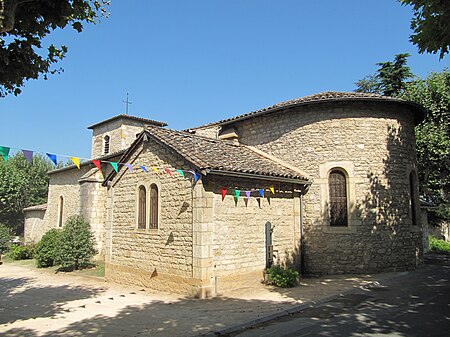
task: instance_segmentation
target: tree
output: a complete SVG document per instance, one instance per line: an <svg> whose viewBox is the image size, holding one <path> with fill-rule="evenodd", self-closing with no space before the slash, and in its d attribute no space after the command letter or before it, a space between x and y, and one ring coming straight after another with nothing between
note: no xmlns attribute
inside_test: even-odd
<svg viewBox="0 0 450 337"><path fill-rule="evenodd" d="M1 223L0 224L0 255L1 255L7 251L10 244L10 241L12 237L10 229L5 225Z"/></svg>
<svg viewBox="0 0 450 337"><path fill-rule="evenodd" d="M88 222L81 216L77 215L68 218L63 228L60 238L60 244L58 258L58 263L64 268L69 268L77 270L88 264L91 258L96 254L95 245L95 240Z"/></svg>
<svg viewBox="0 0 450 337"><path fill-rule="evenodd" d="M416 127L416 137L419 172L419 179L421 194L429 201L438 206L431 210L431 215L437 218L443 218L450 219L450 71L446 69L440 73L434 72L430 73L425 80L418 78L407 84L404 92L401 96L401 98L417 102L422 105L427 109L428 115L426 119L423 123Z"/></svg>
<svg viewBox="0 0 450 337"><path fill-rule="evenodd" d="M395 55L394 61L382 62L376 63L379 67L375 75L369 75L355 83L357 87L354 91L358 92L363 92L376 93L388 96L397 96L404 90L407 80L413 76L407 64L407 59L410 55L405 53Z"/></svg>
<svg viewBox="0 0 450 337"><path fill-rule="evenodd" d="M414 16L411 22L411 28L414 32L414 34L410 35L410 41L418 47L420 53L426 52L435 54L439 52L440 58L441 59L449 52L450 40L450 1L446 0L398 0L404 5L409 5L413 6Z"/></svg>
<svg viewBox="0 0 450 337"><path fill-rule="evenodd" d="M45 52L42 43L45 37L58 28L62 29L69 25L78 32L83 31L83 23L96 23L100 16L107 16L105 8L110 2L105 0L0 0L0 97L13 93L15 95L20 94L24 82L30 79L37 79L41 74L45 80L49 74L59 73L62 69L51 69L52 65L64 58L69 48L63 45L57 47L51 44Z"/></svg>
<svg viewBox="0 0 450 337"><path fill-rule="evenodd" d="M4 223L18 235L22 233L23 229L23 208L33 205L45 203L47 199L49 178L47 172L53 169L53 164L45 158L39 155L34 156L32 164L28 163L25 158L20 152L5 161L0 158L0 222Z"/></svg>
<svg viewBox="0 0 450 337"><path fill-rule="evenodd" d="M34 255L35 259L36 265L39 268L54 266L58 258L59 252L59 248L61 244L61 231L55 228L53 228L46 232L36 246Z"/></svg>

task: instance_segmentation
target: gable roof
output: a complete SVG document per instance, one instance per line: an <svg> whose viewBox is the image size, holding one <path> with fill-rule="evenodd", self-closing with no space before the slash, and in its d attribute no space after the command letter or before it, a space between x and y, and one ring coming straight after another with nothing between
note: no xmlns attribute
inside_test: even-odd
<svg viewBox="0 0 450 337"><path fill-rule="evenodd" d="M304 175L293 169L288 167L277 161L271 159L245 146L233 144L227 141L217 140L195 135L187 132L174 130L158 127L148 125L143 132L125 154L120 161L125 162L135 147L147 137L155 141L165 147L170 149L185 159L204 175L210 174L236 176L288 182L303 184L309 184L308 179ZM106 180L110 180L116 173L112 171Z"/></svg>
<svg viewBox="0 0 450 337"><path fill-rule="evenodd" d="M121 114L97 123L87 127L89 128L87 129L93 129L93 128L106 123L119 119L126 119L128 120L142 122L148 124L160 126L167 126L167 123L139 117L129 115Z"/></svg>
<svg viewBox="0 0 450 337"><path fill-rule="evenodd" d="M426 117L426 110L420 105L414 102L388 96L383 96L371 93L349 92L335 92L330 91L316 94L281 102L268 107L233 117L193 128L191 129L193 130L216 125L224 126L239 121L263 115L291 107L312 104L318 104L327 102L350 101L396 102L410 106L414 113L415 124L418 124Z"/></svg>

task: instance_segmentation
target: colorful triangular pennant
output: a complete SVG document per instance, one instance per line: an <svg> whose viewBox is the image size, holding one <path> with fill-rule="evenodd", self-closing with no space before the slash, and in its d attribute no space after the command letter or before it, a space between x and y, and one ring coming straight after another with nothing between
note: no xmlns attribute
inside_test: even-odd
<svg viewBox="0 0 450 337"><path fill-rule="evenodd" d="M4 160L7 161L8 159L9 154L10 150L10 149L11 148L7 147L0 146L0 153Z"/></svg>
<svg viewBox="0 0 450 337"><path fill-rule="evenodd" d="M140 167L144 172L148 173L149 172L147 168L145 166L141 165Z"/></svg>
<svg viewBox="0 0 450 337"><path fill-rule="evenodd" d="M264 198L264 189L259 189L258 192L260 195L260 196Z"/></svg>
<svg viewBox="0 0 450 337"><path fill-rule="evenodd" d="M117 173L119 169L118 168L118 163L116 162L110 162L111 165L115 171Z"/></svg>
<svg viewBox="0 0 450 337"><path fill-rule="evenodd" d="M155 173L159 173L158 168L156 167L152 167L152 169Z"/></svg>
<svg viewBox="0 0 450 337"><path fill-rule="evenodd" d="M237 189L234 190L235 198L238 200L239 199L241 191Z"/></svg>
<svg viewBox="0 0 450 337"><path fill-rule="evenodd" d="M27 150L22 150L22 152L25 158L28 162L28 163L32 164L33 160L33 151Z"/></svg>
<svg viewBox="0 0 450 337"><path fill-rule="evenodd" d="M183 177L185 177L184 171L182 170L177 169L176 171L179 173L181 173L179 174Z"/></svg>
<svg viewBox="0 0 450 337"><path fill-rule="evenodd" d="M92 160L92 162L101 172L101 162L98 160Z"/></svg>
<svg viewBox="0 0 450 337"><path fill-rule="evenodd" d="M165 172L171 176L172 176L172 173L170 169L168 168L163 169L165 170Z"/></svg>
<svg viewBox="0 0 450 337"><path fill-rule="evenodd" d="M227 189L223 187L221 189L222 201L224 201L224 199L227 193Z"/></svg>
<svg viewBox="0 0 450 337"><path fill-rule="evenodd" d="M273 186L269 187L269 188L273 195L274 193L275 195L275 191Z"/></svg>
<svg viewBox="0 0 450 337"><path fill-rule="evenodd" d="M130 172L133 172L133 166L131 164L125 163L124 166L126 166Z"/></svg>
<svg viewBox="0 0 450 337"><path fill-rule="evenodd" d="M55 154L47 153L46 154L52 162L56 165L57 165L57 156Z"/></svg>
<svg viewBox="0 0 450 337"><path fill-rule="evenodd" d="M246 197L248 200L250 198L251 192L252 191L245 191Z"/></svg>
<svg viewBox="0 0 450 337"><path fill-rule="evenodd" d="M71 161L75 164L78 169L80 169L80 158L76 157L70 157Z"/></svg>

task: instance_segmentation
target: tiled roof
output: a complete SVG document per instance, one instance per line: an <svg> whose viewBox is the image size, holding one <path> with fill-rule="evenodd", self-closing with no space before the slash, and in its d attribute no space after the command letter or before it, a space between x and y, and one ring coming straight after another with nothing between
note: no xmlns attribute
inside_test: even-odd
<svg viewBox="0 0 450 337"><path fill-rule="evenodd" d="M93 128L103 124L106 123L110 122L117 119L126 119L141 122L148 124L160 126L167 126L167 123L139 117L129 115L121 114L105 120L92 125L87 128L89 129L93 129Z"/></svg>
<svg viewBox="0 0 450 337"><path fill-rule="evenodd" d="M210 139L205 137L198 136L185 132L172 130L164 128L151 126L147 126L146 132L158 142L169 147L201 170L209 170L266 176L292 179L307 180L302 174L262 155L245 146L234 144L227 141Z"/></svg>
<svg viewBox="0 0 450 337"><path fill-rule="evenodd" d="M412 106L417 112L416 118L419 119L424 116L425 110L419 105L415 103L397 98L370 93L350 92L335 92L329 91L290 100L278 103L268 107L226 119L200 126L193 129L214 125L223 125L232 123L236 121L245 119L279 110L286 107L302 105L335 101L367 100L372 101L388 101L404 103Z"/></svg>
<svg viewBox="0 0 450 337"><path fill-rule="evenodd" d="M37 205L28 207L23 209L23 211L43 211L47 210L47 204L40 204L42 205Z"/></svg>

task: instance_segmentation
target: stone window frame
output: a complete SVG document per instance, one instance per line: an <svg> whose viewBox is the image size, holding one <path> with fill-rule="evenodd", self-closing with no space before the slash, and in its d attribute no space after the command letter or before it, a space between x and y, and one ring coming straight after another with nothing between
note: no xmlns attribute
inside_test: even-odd
<svg viewBox="0 0 450 337"><path fill-rule="evenodd" d="M59 195L61 196L58 199L58 228L62 228L63 226L63 221L64 203L64 199L63 195Z"/></svg>
<svg viewBox="0 0 450 337"><path fill-rule="evenodd" d="M138 183L136 187L135 198L136 209L135 210L135 230L141 231L158 232L161 226L161 182L154 180L151 181ZM157 217L157 228L150 228L151 196L150 197L151 189L152 184L157 187L158 194ZM139 192L142 185L145 189L146 195L146 203L145 228L139 228Z"/></svg>
<svg viewBox="0 0 450 337"><path fill-rule="evenodd" d="M409 208L409 217L411 220L411 225L416 227L420 225L420 204L419 193L418 184L419 186L418 179L417 170L414 168L410 168L406 171L409 171L408 176L408 186L409 192L408 190Z"/></svg>
<svg viewBox="0 0 450 337"><path fill-rule="evenodd" d="M320 198L322 218L323 220L321 226L324 232L331 233L356 233L357 225L361 222L357 220L355 211L356 203L356 180L354 168L354 163L349 161L338 161L334 162L327 162L319 165L319 177L316 181L320 186ZM338 170L344 174L346 179L347 205L347 226L333 226L330 224L329 205L329 175L333 170Z"/></svg>
<svg viewBox="0 0 450 337"><path fill-rule="evenodd" d="M110 153L110 149L111 139L110 135L106 134L103 138L103 155L106 155Z"/></svg>

